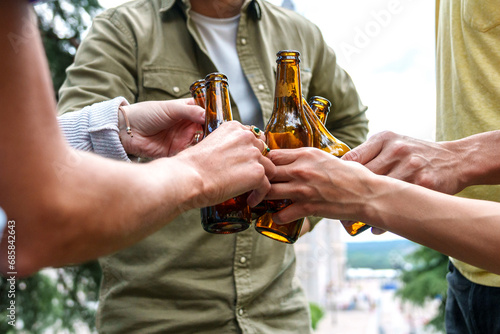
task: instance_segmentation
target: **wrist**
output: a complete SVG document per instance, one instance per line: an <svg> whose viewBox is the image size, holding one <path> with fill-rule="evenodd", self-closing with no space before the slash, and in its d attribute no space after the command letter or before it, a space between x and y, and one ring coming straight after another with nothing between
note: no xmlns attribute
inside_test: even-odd
<svg viewBox="0 0 500 334"><path fill-rule="evenodd" d="M456 162L451 162L455 167L455 178L460 190L472 185L477 184L478 180L482 175L484 171L482 170L485 165L483 159L483 144L479 141L470 140L470 138L466 138L458 140L445 142L441 145L453 153L453 160Z"/></svg>
<svg viewBox="0 0 500 334"><path fill-rule="evenodd" d="M498 184L500 173L500 163L498 157L500 153L500 131L492 131L473 135L459 140L448 142L460 156L461 175L459 175L463 181L464 187L476 185Z"/></svg>
<svg viewBox="0 0 500 334"><path fill-rule="evenodd" d="M395 208L395 194L401 192L401 188L405 183L405 182L382 175L374 175L370 179L366 180L366 185L369 190L369 194L364 196L363 200L361 202L365 205L362 205L360 210L361 214L359 218L363 222L376 227L387 229L386 223L387 223L389 217L394 214Z"/></svg>
<svg viewBox="0 0 500 334"><path fill-rule="evenodd" d="M204 195L203 186L203 178L196 167L190 161L189 156L186 160L181 156L177 155L169 158L162 158L148 163L158 169L160 177L153 180L157 189L157 194L161 196L166 196L160 198L169 198L168 204L177 210L177 215L195 208L205 207L209 205L209 201L208 197Z"/></svg>
<svg viewBox="0 0 500 334"><path fill-rule="evenodd" d="M119 137L123 147L127 154L136 154L136 152L132 152L132 148L131 141L133 137L132 129L127 116L129 105L121 105L118 109L118 131Z"/></svg>

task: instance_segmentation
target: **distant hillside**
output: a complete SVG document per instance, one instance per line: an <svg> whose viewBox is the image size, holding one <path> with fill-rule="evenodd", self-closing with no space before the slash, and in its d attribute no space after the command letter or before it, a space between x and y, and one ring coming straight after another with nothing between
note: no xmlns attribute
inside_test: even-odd
<svg viewBox="0 0 500 334"><path fill-rule="evenodd" d="M359 242L347 243L347 267L353 268L391 269L399 267L403 261L403 257L413 251L413 250L420 245L407 240L395 240L391 241Z"/></svg>

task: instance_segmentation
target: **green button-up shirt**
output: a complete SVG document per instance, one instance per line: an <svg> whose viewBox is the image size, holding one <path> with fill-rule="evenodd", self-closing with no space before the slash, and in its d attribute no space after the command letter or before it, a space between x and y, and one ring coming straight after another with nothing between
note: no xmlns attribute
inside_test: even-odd
<svg viewBox="0 0 500 334"><path fill-rule="evenodd" d="M311 333L307 302L298 282L294 279L295 257L293 246L280 243L260 235L253 229L230 235L215 235L205 232L201 227L199 210L192 210L183 214L159 231L134 246L100 260L103 271L103 277L97 321L101 333L283 333ZM95 18L92 28L76 54L75 62L67 71L68 77L60 92L59 111L63 113L118 96L123 96L132 102L190 97L189 84L217 70L210 58L206 48L190 17L190 5L188 0L137 0L107 11ZM334 52L326 45L318 28L300 15L260 0L246 0L242 8L237 37L237 49L242 68L260 104L264 125L272 114L276 59L278 50L293 49L301 51L301 76L304 96L321 95L332 101L333 105L327 125L335 136L354 147L364 140L367 133L365 110L347 73L337 65ZM238 107L233 103L233 117L239 119Z"/></svg>

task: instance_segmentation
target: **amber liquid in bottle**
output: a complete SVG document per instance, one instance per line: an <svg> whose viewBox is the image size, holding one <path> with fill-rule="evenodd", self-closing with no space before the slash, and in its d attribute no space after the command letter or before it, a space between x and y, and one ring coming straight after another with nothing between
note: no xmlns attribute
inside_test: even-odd
<svg viewBox="0 0 500 334"><path fill-rule="evenodd" d="M349 151L350 149L347 145L332 135L324 125L329 111L330 103L326 98L316 96L311 98L309 104L304 99L303 104L308 121L310 122L313 133L313 146L336 156L340 157ZM354 222L350 227L346 227L343 225L346 230L351 236L355 236L370 228L370 226L361 222Z"/></svg>
<svg viewBox="0 0 500 334"><path fill-rule="evenodd" d="M329 100L323 97L319 96L314 96L309 99L309 104L311 108L324 126L325 126L327 117L330 111L331 103Z"/></svg>
<svg viewBox="0 0 500 334"><path fill-rule="evenodd" d="M277 62L276 85L275 87L273 113L266 127L266 141L269 148L274 149L287 148L287 149L307 146L311 146L311 129L302 108L302 100L299 63L299 51L285 50L277 53ZM304 218L295 221L284 225L277 225L272 219L272 213L279 211L292 203L291 200L274 200L265 202L267 212L262 216L258 218L255 227L258 232L275 240L291 244L295 242L298 238L303 224Z"/></svg>
<svg viewBox="0 0 500 334"><path fill-rule="evenodd" d="M214 206L206 207L201 209L202 226L208 232L218 234L226 234L239 232L248 229L251 223L251 215L250 208L247 203L248 193L233 198ZM205 78L206 98L206 116L204 132L206 137L216 129L223 122L232 120L227 78L224 74L218 73L211 73Z"/></svg>
<svg viewBox="0 0 500 334"><path fill-rule="evenodd" d="M201 79L194 82L190 85L190 90L191 94L195 101L197 105L205 109L206 105L206 103L205 98L206 100L205 79Z"/></svg>
<svg viewBox="0 0 500 334"><path fill-rule="evenodd" d="M302 103L303 103L304 112L310 125L311 125L313 140L312 146L320 149L337 157L341 157L350 150L349 146L344 143L332 135L316 115L315 113L308 103L303 99Z"/></svg>

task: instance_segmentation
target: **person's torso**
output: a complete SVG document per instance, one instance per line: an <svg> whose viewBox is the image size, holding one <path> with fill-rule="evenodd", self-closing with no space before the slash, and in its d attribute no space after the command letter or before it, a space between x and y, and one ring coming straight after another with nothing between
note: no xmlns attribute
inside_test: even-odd
<svg viewBox="0 0 500 334"><path fill-rule="evenodd" d="M478 133L500 129L500 0L441 0L439 8L439 21L437 39L437 140L453 140L469 136ZM452 258L454 264L466 278L476 283L492 286L500 286L500 277ZM500 201L500 186L476 186L468 188L461 192L459 196L495 201Z"/></svg>
<svg viewBox="0 0 500 334"><path fill-rule="evenodd" d="M252 227L247 231L232 235L213 235L202 230L199 210L192 210L183 214L156 233L134 246L102 259L103 279L97 322L99 330L105 333L237 333L240 329L245 333L310 333L310 322L306 299L298 283L294 278L295 258L293 246L276 242L257 233ZM163 14L152 18L136 4L134 13L127 11L123 14L126 26L133 26L134 38L137 42L137 75L138 91L136 101L165 100L190 96L189 87L193 81L217 70L192 23L185 18L180 7L174 7ZM301 66L306 70L302 76L303 94L307 96L311 76L312 50L308 50L307 39L300 38L293 22L268 14L266 19L258 20L243 11L238 34L237 48L245 74L259 102L265 125L271 114L273 102L276 51L283 49L304 49ZM233 117L239 121L238 110L233 100ZM273 36L266 35L261 31L273 31ZM145 1L159 5L159 1Z"/></svg>

